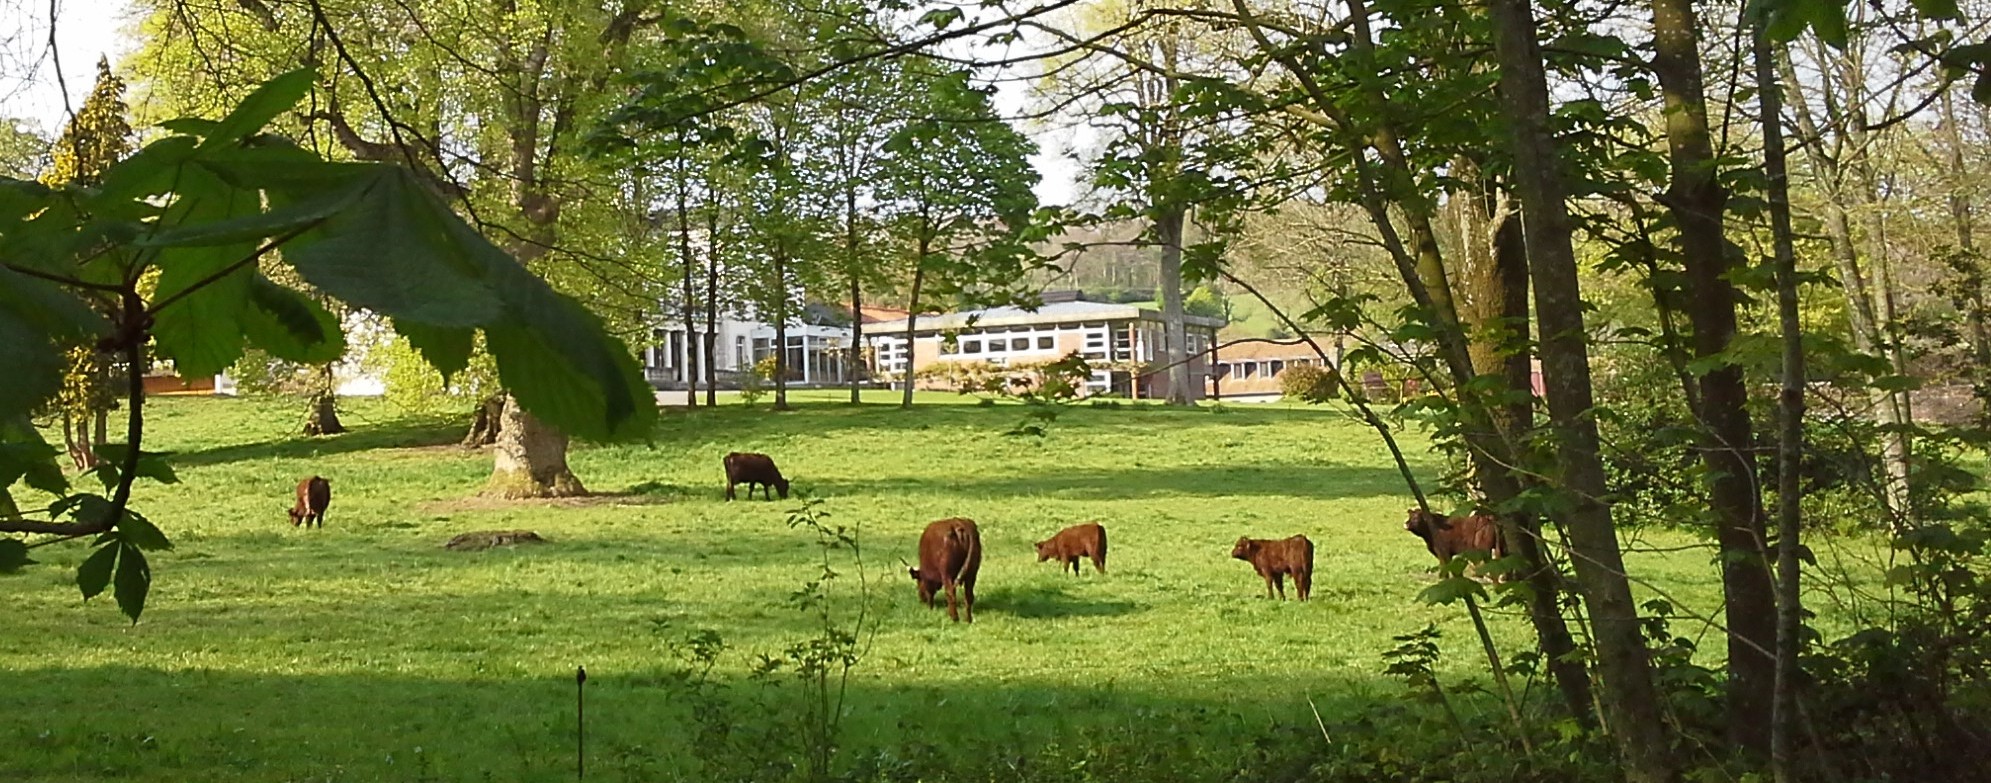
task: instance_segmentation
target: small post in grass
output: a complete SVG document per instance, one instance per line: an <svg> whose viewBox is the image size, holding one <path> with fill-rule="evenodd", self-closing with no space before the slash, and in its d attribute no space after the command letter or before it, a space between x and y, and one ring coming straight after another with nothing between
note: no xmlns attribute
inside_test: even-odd
<svg viewBox="0 0 1991 783"><path fill-rule="evenodd" d="M577 753L576 757L577 773L577 780L584 780L585 774L584 752L585 740L585 732L583 686L587 678L584 666L577 666L576 681Z"/></svg>

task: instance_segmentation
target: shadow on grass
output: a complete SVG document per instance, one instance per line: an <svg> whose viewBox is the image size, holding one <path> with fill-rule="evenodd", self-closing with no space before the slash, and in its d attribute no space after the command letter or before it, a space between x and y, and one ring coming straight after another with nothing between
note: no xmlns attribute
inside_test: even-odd
<svg viewBox="0 0 1991 783"><path fill-rule="evenodd" d="M210 466L242 461L277 459L303 459L384 449L441 447L458 444L464 433L464 423L442 419L401 420L395 423L358 425L345 434L317 437L299 436L264 442L231 445L176 453L169 460L176 466Z"/></svg>
<svg viewBox="0 0 1991 783"><path fill-rule="evenodd" d="M796 484L816 496L901 494L907 492L991 496L1044 496L1094 500L1121 500L1176 496L1224 496L1255 495L1323 499L1333 499L1405 494L1402 475L1390 468L1342 465L1263 464L1252 466L1174 466L1162 468L1064 469L1040 473L987 476L888 477L872 481L827 480Z"/></svg>
<svg viewBox="0 0 1991 783"><path fill-rule="evenodd" d="M588 779L646 781L703 779L693 743L714 741L699 730L668 663L632 670L566 657L496 671L466 657L462 672L436 678L387 673L287 674L113 666L0 671L7 710L0 713L0 780L266 780L553 781L574 779L577 750L586 755ZM850 683L842 765L862 757L913 752L926 779L988 779L1025 754L1061 744L1073 760L1160 747L1143 764L1173 780L1231 780L1257 741L1312 731L1307 691L1330 720L1383 706L1379 678L1324 673L1299 689L1265 689L1252 682L1174 679L1161 691L1119 685L973 679L884 683L867 677ZM778 766L799 761L793 730L803 695L787 678L772 685L721 679L731 735L718 735L728 751ZM577 749L574 664L587 663L585 746ZM104 721L106 704L116 704L117 721ZM867 662L859 671L884 671Z"/></svg>
<svg viewBox="0 0 1991 783"><path fill-rule="evenodd" d="M978 591L975 611L1001 613L1027 619L1043 619L1077 617L1104 617L1130 615L1145 609L1134 602L1109 600L1091 600L1073 593L1060 586L1029 586L1025 587L1005 587Z"/></svg>

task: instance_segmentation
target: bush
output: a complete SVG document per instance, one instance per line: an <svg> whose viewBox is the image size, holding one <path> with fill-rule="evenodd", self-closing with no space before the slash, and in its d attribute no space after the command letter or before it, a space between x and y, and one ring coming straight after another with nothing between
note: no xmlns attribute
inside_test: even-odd
<svg viewBox="0 0 1991 783"><path fill-rule="evenodd" d="M1288 400L1300 401L1313 404L1319 404L1334 400L1337 385L1334 373L1326 368L1314 365L1289 365L1278 376L1283 397Z"/></svg>

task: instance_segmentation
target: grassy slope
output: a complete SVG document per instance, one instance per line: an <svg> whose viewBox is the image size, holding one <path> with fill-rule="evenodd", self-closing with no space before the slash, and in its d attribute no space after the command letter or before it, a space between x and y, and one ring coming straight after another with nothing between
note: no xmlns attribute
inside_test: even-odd
<svg viewBox="0 0 1991 783"><path fill-rule="evenodd" d="M1000 435L1019 418L1013 406L928 405L914 411L813 403L785 416L738 408L670 414L654 446L581 447L572 464L593 490L637 495L587 506L485 505L467 502L488 471L489 456L455 449L456 428L360 403L346 416L355 433L318 442L291 437L296 412L254 401L176 400L156 403L156 447L175 450L183 485L144 488L137 503L179 543L155 561L157 584L143 623L127 627L108 600L82 604L68 579L85 550L73 544L36 550L46 565L0 582L0 779L75 780L560 780L571 774L573 665L589 667L591 779L654 780L682 769L684 722L663 682L676 665L667 643L698 627L720 630L731 646L717 674L737 680L752 657L806 638L810 625L787 597L815 572L811 539L784 524L791 502L722 502L719 457L728 450L765 450L841 524L861 524L882 611L882 630L853 684L853 747L893 747L917 737L977 758L1024 752L1072 729L1106 727L1223 750L1275 727L1310 727L1309 694L1332 721L1404 692L1377 674L1389 637L1435 621L1447 631L1447 677L1457 680L1484 669L1459 611L1416 603L1430 558L1399 526L1407 497L1374 439L1334 412L1246 406L1224 412L1081 409L1066 414L1045 441ZM986 547L976 624L958 626L919 605L899 563L925 521L954 514L980 521ZM1320 544L1313 602L1266 602L1249 567L1226 557L1235 537L1300 533ZM1111 574L1074 578L1035 561L1029 542L1081 519L1111 528ZM1704 611L1715 606L1716 585L1704 551L1638 557L1639 571ZM315 472L332 478L335 496L324 531L292 530L282 513L295 480ZM457 531L525 526L554 544L461 555L437 547ZM1527 636L1520 618L1498 616L1496 632L1510 646Z"/></svg>

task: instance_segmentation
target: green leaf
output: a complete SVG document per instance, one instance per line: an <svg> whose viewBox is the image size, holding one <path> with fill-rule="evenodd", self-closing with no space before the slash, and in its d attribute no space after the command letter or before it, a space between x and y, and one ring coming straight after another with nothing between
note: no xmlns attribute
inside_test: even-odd
<svg viewBox="0 0 1991 783"><path fill-rule="evenodd" d="M166 459L170 452L141 451L134 473L140 477L154 479L166 484L178 483L177 475ZM123 443L111 443L96 446L93 450L101 462L107 464L123 465L129 453L128 445Z"/></svg>
<svg viewBox="0 0 1991 783"><path fill-rule="evenodd" d="M243 262L256 250L256 243L249 241L228 245L162 247L158 252L159 281L154 303L154 335L160 354L174 361L177 370L184 378L215 375L230 366L243 353L244 337L240 322L256 262ZM193 167L182 170L180 200L167 216L166 224L182 228L260 213L261 199L256 193L232 187L211 174Z"/></svg>
<svg viewBox="0 0 1991 783"><path fill-rule="evenodd" d="M115 575L115 597L121 611L135 624L143 612L152 579L147 559L141 550L128 544L121 543L116 545L119 551Z"/></svg>
<svg viewBox="0 0 1991 783"><path fill-rule="evenodd" d="M78 567L76 581L86 601L100 594L110 582L119 547L115 542L101 546Z"/></svg>
<svg viewBox="0 0 1991 783"><path fill-rule="evenodd" d="M200 146L204 149L215 147L234 142L259 131L280 113L294 106L311 88L314 78L314 71L309 67L297 69L276 77L260 86L240 103L224 118L208 130Z"/></svg>
<svg viewBox="0 0 1991 783"><path fill-rule="evenodd" d="M1952 20L1960 17L1960 11L1957 0L1911 0L1911 4L1925 19L1934 20Z"/></svg>
<svg viewBox="0 0 1991 783"><path fill-rule="evenodd" d="M366 182L358 181L264 212L250 213L237 218L177 226L139 239L134 245L141 247L206 247L220 245L236 246L278 236L305 226L325 220L347 208L364 193ZM227 182L215 174L212 181L227 187L248 190Z"/></svg>
<svg viewBox="0 0 1991 783"><path fill-rule="evenodd" d="M127 511L125 518L118 526L119 538L123 541L140 549L152 551L171 550L173 546L167 537L151 522L135 512Z"/></svg>
<svg viewBox="0 0 1991 783"><path fill-rule="evenodd" d="M446 382L467 367L474 348L475 332L471 329L436 328L413 322L396 319L392 322L395 330L409 341L410 345L415 348L428 363L440 371Z"/></svg>
<svg viewBox="0 0 1991 783"><path fill-rule="evenodd" d="M32 324L18 313L8 308L4 298L0 298L0 367L6 368L7 380L0 383L0 411L9 413L36 410L59 390L65 366L62 353L50 339L47 331Z"/></svg>
<svg viewBox="0 0 1991 783"><path fill-rule="evenodd" d="M25 543L19 539L9 538L0 538L0 574L13 573L17 572L25 566L35 564L33 560L29 558L29 551Z"/></svg>
<svg viewBox="0 0 1991 783"><path fill-rule="evenodd" d="M158 127L176 134L205 137L213 135L221 126L218 121L194 117L184 117L159 122Z"/></svg>
<svg viewBox="0 0 1991 783"><path fill-rule="evenodd" d="M249 289L251 307L244 309L242 323L248 341L280 359L310 365L332 362L343 356L345 349L344 336L337 319L322 305L299 292L278 285L259 275L252 279Z"/></svg>
<svg viewBox="0 0 1991 783"><path fill-rule="evenodd" d="M284 256L310 284L341 301L399 319L415 321L432 326L465 327L485 325L500 318L501 302L484 279L484 262L471 256L474 252L499 252L467 227L404 169L381 165L373 169L374 180L352 204L285 249Z"/></svg>
<svg viewBox="0 0 1991 783"><path fill-rule="evenodd" d="M61 468L56 461L59 451L48 444L23 413L12 421L0 419L0 488L8 487L24 479L27 486L53 494L61 494L67 490L68 482Z"/></svg>

